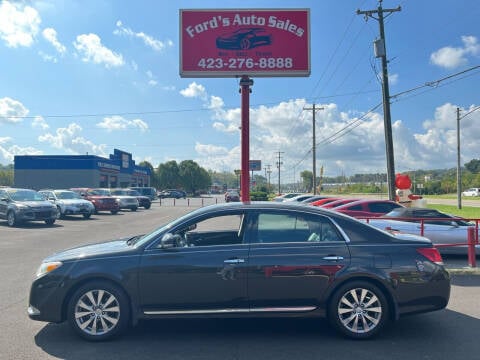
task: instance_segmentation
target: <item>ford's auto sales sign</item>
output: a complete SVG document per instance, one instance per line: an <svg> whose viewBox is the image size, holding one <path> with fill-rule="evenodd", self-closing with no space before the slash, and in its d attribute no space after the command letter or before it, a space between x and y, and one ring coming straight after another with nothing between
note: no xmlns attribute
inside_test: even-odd
<svg viewBox="0 0 480 360"><path fill-rule="evenodd" d="M228 77L245 75L259 77L288 76L310 76L309 9L180 9L180 76L185 77Z"/></svg>

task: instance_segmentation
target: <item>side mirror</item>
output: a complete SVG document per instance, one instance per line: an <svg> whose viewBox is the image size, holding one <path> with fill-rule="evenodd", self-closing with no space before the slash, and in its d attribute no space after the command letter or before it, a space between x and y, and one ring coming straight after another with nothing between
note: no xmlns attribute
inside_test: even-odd
<svg viewBox="0 0 480 360"><path fill-rule="evenodd" d="M181 236L177 234L175 235L171 233L168 233L164 235L161 240L161 248L164 249L169 249L177 246L178 242L181 240Z"/></svg>

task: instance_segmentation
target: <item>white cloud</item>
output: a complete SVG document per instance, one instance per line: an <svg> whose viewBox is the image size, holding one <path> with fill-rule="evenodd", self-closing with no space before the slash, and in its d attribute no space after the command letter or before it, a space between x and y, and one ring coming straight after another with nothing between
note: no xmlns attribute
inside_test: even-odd
<svg viewBox="0 0 480 360"><path fill-rule="evenodd" d="M189 85L186 89L180 90L180 94L185 97L190 98L199 98L205 101L208 97L207 93L204 86L195 82L194 82L189 84Z"/></svg>
<svg viewBox="0 0 480 360"><path fill-rule="evenodd" d="M55 29L51 28L47 28L42 31L42 33L43 37L52 45L59 54L63 55L66 51L66 47L58 41L57 37L57 33Z"/></svg>
<svg viewBox="0 0 480 360"><path fill-rule="evenodd" d="M135 32L131 29L127 27L124 27L121 21L117 21L116 25L117 29L112 32L116 35L124 35L130 37L141 39L145 45L156 51L160 51L164 50L167 46L172 48L173 43L170 39L165 42L158 40L153 37L142 32Z"/></svg>
<svg viewBox="0 0 480 360"><path fill-rule="evenodd" d="M463 47L454 47L448 46L440 49L431 54L430 61L435 65L449 69L457 68L457 67L465 65L468 63L467 55L478 56L480 53L480 45L476 37L472 36L462 36L461 39L463 43Z"/></svg>
<svg viewBox="0 0 480 360"><path fill-rule="evenodd" d="M41 116L36 116L32 122L32 127L35 128L40 128L43 130L45 130L49 128L49 126L46 122L44 118Z"/></svg>
<svg viewBox="0 0 480 360"><path fill-rule="evenodd" d="M100 37L98 35L90 33L91 34L84 34L77 36L76 40L73 44L76 50L78 51L84 62L92 62L96 64L104 64L106 68L123 66L125 63L123 58L121 54L117 54L103 45L102 45Z"/></svg>
<svg viewBox="0 0 480 360"><path fill-rule="evenodd" d="M21 147L17 145L13 145L9 146L7 144L13 140L10 138L0 138L0 162L9 163L13 163L15 155L40 155L44 153L40 150L36 149L32 147Z"/></svg>
<svg viewBox="0 0 480 360"><path fill-rule="evenodd" d="M212 145L202 144L197 142L195 146L195 151L196 149L197 153L203 156L219 156L228 154L228 149L224 147Z"/></svg>
<svg viewBox="0 0 480 360"><path fill-rule="evenodd" d="M336 176L342 173L348 174L372 172L385 173L386 163L383 114L379 113L359 114L338 111L337 104L317 104L324 109L316 113L317 172L324 165L326 176ZM312 106L303 99L296 99L269 106L261 106L250 109L250 157L262 160L263 165L270 164L275 175L277 174L276 163L279 150L284 153L282 170L285 182L292 181L305 169L311 170L312 148L312 112L303 109ZM396 171L454 167L456 162L455 106L447 103L435 109L433 120L425 120L423 132L415 133L398 118L392 124ZM240 136L241 112L240 108L225 109L221 97L210 96L210 105L214 103L219 106L212 106L212 126L215 131L239 137L231 138L233 148L205 143L197 143L195 149L198 155L197 162L207 168L219 171L230 171L240 167ZM480 133L480 111L474 111L462 120L462 158L466 161L478 157L478 133ZM193 97L208 93L204 88L192 83L186 91ZM463 115L475 108L474 104L468 109L462 109Z"/></svg>
<svg viewBox="0 0 480 360"><path fill-rule="evenodd" d="M57 63L58 61L58 60L55 56L47 54L42 51L39 51L38 53L41 58L45 61L48 62Z"/></svg>
<svg viewBox="0 0 480 360"><path fill-rule="evenodd" d="M146 72L147 77L149 78L148 83L148 85L152 86L152 87L157 85L158 83L158 82L155 78L155 77L151 71L150 70Z"/></svg>
<svg viewBox="0 0 480 360"><path fill-rule="evenodd" d="M38 13L34 8L20 4L7 1L2 1L0 4L0 38L4 40L7 46L15 48L19 46L26 47L30 47L33 43L38 32L41 19Z"/></svg>
<svg viewBox="0 0 480 360"><path fill-rule="evenodd" d="M54 134L48 133L38 137L38 141L46 143L55 148L60 149L73 154L83 154L87 153L91 154L95 154L99 156L106 156L106 144L97 145L81 136L82 129L77 123L71 123L65 128L58 128Z"/></svg>
<svg viewBox="0 0 480 360"><path fill-rule="evenodd" d="M8 97L3 97L5 98L0 98L0 123L18 123L22 121L22 118L28 115L29 111L22 103L16 100L12 99Z"/></svg>
<svg viewBox="0 0 480 360"><path fill-rule="evenodd" d="M147 123L140 119L128 120L120 116L112 116L110 117L105 117L101 123L97 123L97 127L105 129L110 132L114 131L130 129L138 129L142 132L146 132L149 128Z"/></svg>

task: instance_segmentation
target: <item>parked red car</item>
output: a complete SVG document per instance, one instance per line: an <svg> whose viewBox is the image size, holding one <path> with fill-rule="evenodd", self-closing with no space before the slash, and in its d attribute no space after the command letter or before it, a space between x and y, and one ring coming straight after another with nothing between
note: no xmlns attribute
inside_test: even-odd
<svg viewBox="0 0 480 360"><path fill-rule="evenodd" d="M341 199L329 202L320 206L323 208L329 208L329 209L338 207L339 206L353 202L359 200L357 199L350 199L344 198L346 199Z"/></svg>
<svg viewBox="0 0 480 360"><path fill-rule="evenodd" d="M95 208L95 213L98 213L100 211L109 211L113 214L117 214L119 210L119 205L114 197L101 194L94 189L88 188L71 188L70 190L74 191L80 194L83 198L92 202Z"/></svg>
<svg viewBox="0 0 480 360"><path fill-rule="evenodd" d="M324 198L310 203L310 205L315 206L321 206L328 203L339 200L341 200L341 198L335 197L327 197L329 198Z"/></svg>
<svg viewBox="0 0 480 360"><path fill-rule="evenodd" d="M378 217L383 215L391 211L396 208L404 207L404 206L396 202L389 200L385 200L363 199L339 206L332 209L337 212L340 212L353 217Z"/></svg>

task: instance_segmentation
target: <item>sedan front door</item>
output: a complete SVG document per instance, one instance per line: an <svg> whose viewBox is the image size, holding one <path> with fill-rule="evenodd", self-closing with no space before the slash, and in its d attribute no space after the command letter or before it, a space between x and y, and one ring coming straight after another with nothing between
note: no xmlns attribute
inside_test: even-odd
<svg viewBox="0 0 480 360"><path fill-rule="evenodd" d="M248 312L246 268L248 264L248 244L244 244L242 226L244 215L238 212L220 216L210 217L194 223L189 223L172 230L172 235L177 238L177 246L167 249L159 246L146 250L141 261L139 277L139 289L142 309L146 315L183 315L234 312Z"/></svg>

